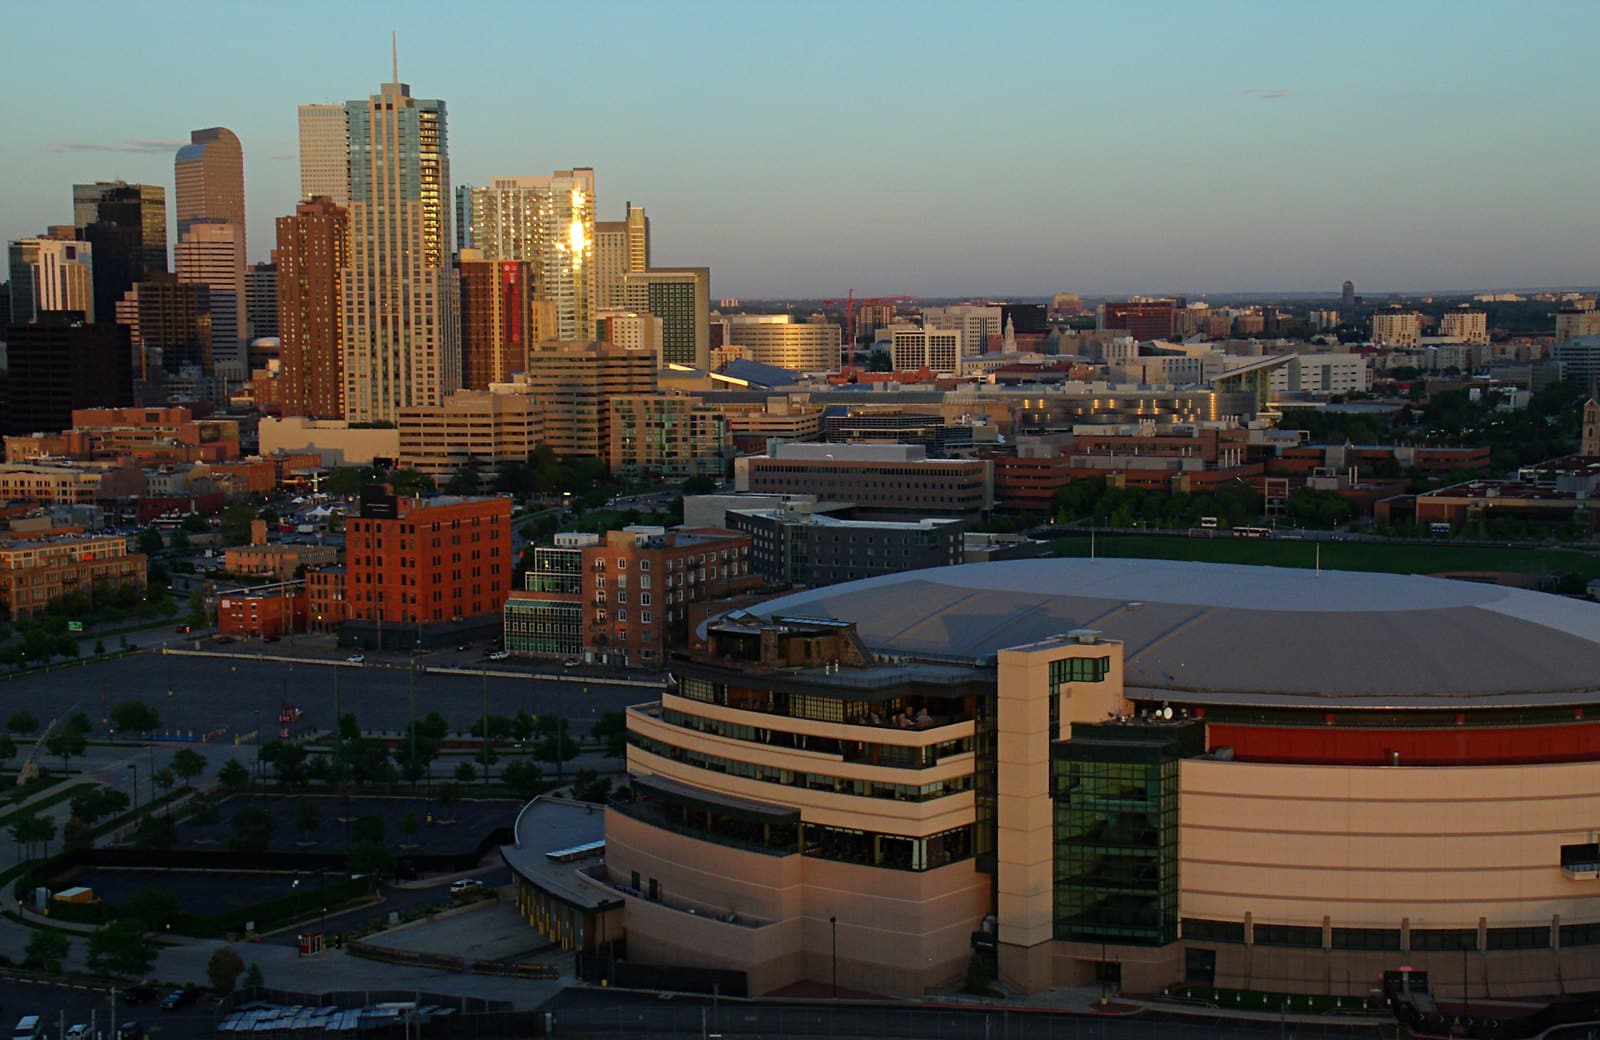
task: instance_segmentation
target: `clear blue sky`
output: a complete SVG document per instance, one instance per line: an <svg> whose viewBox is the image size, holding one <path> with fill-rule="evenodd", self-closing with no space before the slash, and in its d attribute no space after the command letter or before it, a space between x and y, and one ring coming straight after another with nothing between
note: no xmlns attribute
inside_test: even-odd
<svg viewBox="0 0 1600 1040"><path fill-rule="evenodd" d="M1600 3L1209 3L481 3L145 3L11 4L1 39L0 233L10 239L70 220L70 183L111 177L172 185L172 152L193 127L228 125L244 142L252 259L265 258L274 219L297 201L296 104L367 96L389 75L389 29L398 30L402 76L419 96L446 99L454 183L593 165L603 218L619 219L629 198L649 209L657 264L710 264L715 295L986 294L1335 290L1346 276L1364 291L1600 284L1600 110L1593 76Z"/></svg>

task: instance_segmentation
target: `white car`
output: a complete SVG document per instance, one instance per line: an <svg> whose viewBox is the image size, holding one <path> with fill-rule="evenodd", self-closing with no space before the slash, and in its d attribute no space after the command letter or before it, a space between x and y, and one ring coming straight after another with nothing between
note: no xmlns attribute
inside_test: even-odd
<svg viewBox="0 0 1600 1040"><path fill-rule="evenodd" d="M348 656L346 659L348 663L357 664L364 663L365 659L364 655L360 653L356 653Z"/></svg>
<svg viewBox="0 0 1600 1040"><path fill-rule="evenodd" d="M90 1026L86 1023L77 1023L68 1028L65 1034L65 1040L85 1040L90 1034Z"/></svg>
<svg viewBox="0 0 1600 1040"><path fill-rule="evenodd" d="M489 660L501 660L508 659L511 655L509 651L505 650L500 650L489 653L487 656Z"/></svg>
<svg viewBox="0 0 1600 1040"><path fill-rule="evenodd" d="M461 879L454 882L450 885L450 894L457 895L472 892L482 889L484 886L482 881L475 879Z"/></svg>

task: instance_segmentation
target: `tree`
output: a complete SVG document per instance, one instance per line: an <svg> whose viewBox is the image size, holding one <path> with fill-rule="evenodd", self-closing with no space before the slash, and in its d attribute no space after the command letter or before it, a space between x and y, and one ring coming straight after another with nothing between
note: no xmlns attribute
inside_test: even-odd
<svg viewBox="0 0 1600 1040"><path fill-rule="evenodd" d="M321 823L322 815L320 807L316 801L309 799L301 799L298 803L296 809L296 827L301 833L303 841L309 841L311 834L317 830Z"/></svg>
<svg viewBox="0 0 1600 1040"><path fill-rule="evenodd" d="M91 970L99 974L140 977L148 974L154 964L156 947L146 939L146 924L136 917L123 916L90 935L87 962Z"/></svg>
<svg viewBox="0 0 1600 1040"><path fill-rule="evenodd" d="M306 773L305 764L308 754L305 748L293 743L279 740L275 740L261 747L260 752L261 759L273 768L281 782L290 786L297 786L304 780Z"/></svg>
<svg viewBox="0 0 1600 1040"><path fill-rule="evenodd" d="M68 728L77 730L86 736L93 731L93 725L87 714L81 711L73 714L68 718L65 724Z"/></svg>
<svg viewBox="0 0 1600 1040"><path fill-rule="evenodd" d="M625 755L627 738L625 714L619 710L602 714L592 728L591 733L594 738L605 743L607 754L613 756Z"/></svg>
<svg viewBox="0 0 1600 1040"><path fill-rule="evenodd" d="M503 782L509 786L522 798L531 798L537 794L542 780L542 771L536 763L523 759L509 761L503 768L501 775Z"/></svg>
<svg viewBox="0 0 1600 1040"><path fill-rule="evenodd" d="M373 815L363 815L352 822L352 833L358 842L365 843L382 843L384 836L384 823L380 817Z"/></svg>
<svg viewBox="0 0 1600 1040"><path fill-rule="evenodd" d="M448 813L451 807L460 801L461 794L459 786L454 783L447 783L437 792L442 812L446 814L441 820L448 821Z"/></svg>
<svg viewBox="0 0 1600 1040"><path fill-rule="evenodd" d="M192 543L188 533L180 527L172 533L172 548L178 552L186 552L192 547Z"/></svg>
<svg viewBox="0 0 1600 1040"><path fill-rule="evenodd" d="M580 769L577 773L572 790L573 798L578 801L602 803L608 801L612 780L599 776L594 770Z"/></svg>
<svg viewBox="0 0 1600 1040"><path fill-rule="evenodd" d="M142 921L149 929L159 932L176 922L182 912L182 907L177 897L168 892L151 887L144 887L129 899L124 909L126 913Z"/></svg>
<svg viewBox="0 0 1600 1040"><path fill-rule="evenodd" d="M463 760L457 766L454 772L454 776L456 780L462 783L472 783L477 777L477 771L471 761Z"/></svg>
<svg viewBox="0 0 1600 1040"><path fill-rule="evenodd" d="M96 787L73 796L69 803L72 817L91 825L102 819L126 810L130 803L129 796L124 792L112 788Z"/></svg>
<svg viewBox="0 0 1600 1040"><path fill-rule="evenodd" d="M685 480L681 486L681 493L686 496L711 494L717 489L717 483L713 478L703 475L694 475Z"/></svg>
<svg viewBox="0 0 1600 1040"><path fill-rule="evenodd" d="M210 620L203 588L197 587L191 592L188 603L189 609L187 620L189 625L194 628L203 628L209 626Z"/></svg>
<svg viewBox="0 0 1600 1040"><path fill-rule="evenodd" d="M176 778L170 769L164 768L156 771L152 778L153 785L161 789L164 795L168 791L176 784Z"/></svg>
<svg viewBox="0 0 1600 1040"><path fill-rule="evenodd" d="M264 986L264 978L258 963L251 963L248 968L245 975L245 985L249 988L259 988Z"/></svg>
<svg viewBox="0 0 1600 1040"><path fill-rule="evenodd" d="M92 825L79 817L74 815L69 817L62 829L63 843L65 849L70 850L87 847L91 845L94 839L94 830Z"/></svg>
<svg viewBox="0 0 1600 1040"><path fill-rule="evenodd" d="M4 734L0 734L0 762L8 761L16 756L18 752L18 747L15 741L11 736Z"/></svg>
<svg viewBox="0 0 1600 1040"><path fill-rule="evenodd" d="M147 733L158 729L161 723L158 713L141 699L136 699L119 703L112 707L109 713L112 728L119 732Z"/></svg>
<svg viewBox="0 0 1600 1040"><path fill-rule="evenodd" d="M403 814L399 829L405 838L407 846L415 844L413 840L420 829L420 822L415 812L409 809Z"/></svg>
<svg viewBox="0 0 1600 1040"><path fill-rule="evenodd" d="M207 760L205 756L189 748L183 748L174 753L169 766L170 770L183 780L185 787L189 787L193 779L203 773L207 765Z"/></svg>
<svg viewBox="0 0 1600 1040"><path fill-rule="evenodd" d="M458 495L477 494L481 488L481 465L474 456L469 455L457 468L442 488L447 494Z"/></svg>
<svg viewBox="0 0 1600 1040"><path fill-rule="evenodd" d="M64 772L68 767L71 758L81 756L87 749L87 739L80 730L68 725L58 729L45 740L45 748L49 754L62 759Z"/></svg>
<svg viewBox="0 0 1600 1040"><path fill-rule="evenodd" d="M53 929L42 929L33 932L26 947L24 958L24 967L59 975L62 970L62 963L70 952L70 943L64 934Z"/></svg>
<svg viewBox="0 0 1600 1040"><path fill-rule="evenodd" d="M7 721L6 727L12 734L25 735L35 732L39 727L39 721L32 715L24 711L19 711L12 714Z"/></svg>
<svg viewBox="0 0 1600 1040"><path fill-rule="evenodd" d="M382 842L359 842L352 848L349 858L349 869L352 874L368 875L375 880L391 875L394 869L394 858L389 849Z"/></svg>
<svg viewBox="0 0 1600 1040"><path fill-rule="evenodd" d="M134 832L133 839L135 847L143 849L169 849L176 845L178 841L176 825L170 816L152 816L145 817Z"/></svg>
<svg viewBox="0 0 1600 1040"><path fill-rule="evenodd" d="M221 532L226 545L243 545L250 541L252 524L257 518L256 511L247 505L237 504L226 507L221 514Z"/></svg>
<svg viewBox="0 0 1600 1040"><path fill-rule="evenodd" d="M140 533L136 540L136 551L147 556L153 556L161 552L166 547L159 531L154 528L150 528Z"/></svg>
<svg viewBox="0 0 1600 1040"><path fill-rule="evenodd" d="M49 843L57 834L57 824L53 818L26 811L25 815L14 817L9 829L13 840L17 842L20 851L25 845L28 855L32 859L33 847L37 844L43 843L47 856Z"/></svg>
<svg viewBox="0 0 1600 1040"><path fill-rule="evenodd" d="M249 786L250 780L250 771L236 759L231 758L218 770L217 777L218 783L228 792L236 794L241 792Z"/></svg>
<svg viewBox="0 0 1600 1040"><path fill-rule="evenodd" d="M207 963L207 979L212 991L219 995L225 995L232 992L245 966L241 956L230 946L223 946L214 951Z"/></svg>
<svg viewBox="0 0 1600 1040"><path fill-rule="evenodd" d="M269 849L271 837L276 825L275 820L271 814L258 806L250 806L241 810L233 819L231 824L234 834L229 845L234 851L259 854Z"/></svg>

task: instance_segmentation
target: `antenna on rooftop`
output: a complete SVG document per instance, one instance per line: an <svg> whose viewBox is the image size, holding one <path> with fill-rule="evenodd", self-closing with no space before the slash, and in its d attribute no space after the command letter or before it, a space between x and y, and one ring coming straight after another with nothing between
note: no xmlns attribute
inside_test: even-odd
<svg viewBox="0 0 1600 1040"><path fill-rule="evenodd" d="M398 68L397 41L397 33L392 30L391 35L392 63L392 82L399 83Z"/></svg>

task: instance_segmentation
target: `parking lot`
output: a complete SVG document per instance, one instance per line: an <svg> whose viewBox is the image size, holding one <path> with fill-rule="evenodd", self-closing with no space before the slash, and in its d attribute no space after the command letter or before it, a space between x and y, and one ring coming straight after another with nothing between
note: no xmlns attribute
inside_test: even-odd
<svg viewBox="0 0 1600 1040"><path fill-rule="evenodd" d="M26 711L46 720L75 711L86 711L98 726L93 738L101 740L111 705L140 697L160 714L163 734L221 744L251 743L258 728L266 741L277 737L279 712L286 703L302 712L296 728L325 731L333 727L336 699L339 713L354 713L363 731L401 732L411 717L437 710L455 732L465 733L483 713L511 716L521 709L534 714L557 714L569 720L572 734L581 737L603 713L655 698L654 690L587 679L569 682L536 677L504 678L463 670L458 674L416 671L414 678L405 669L384 667L376 660L359 667L304 662L286 663L239 657L200 657L145 652L122 659L30 675L0 683L0 714Z"/></svg>

